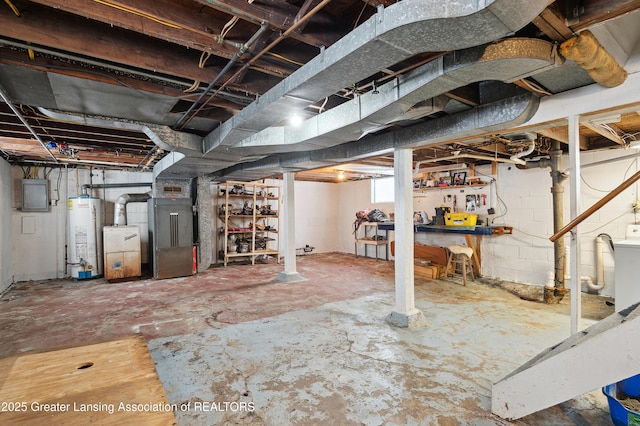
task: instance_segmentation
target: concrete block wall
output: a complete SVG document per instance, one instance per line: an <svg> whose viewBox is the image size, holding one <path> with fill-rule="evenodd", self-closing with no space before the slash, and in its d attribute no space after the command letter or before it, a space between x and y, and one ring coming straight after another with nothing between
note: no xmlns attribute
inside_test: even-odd
<svg viewBox="0 0 640 426"><path fill-rule="evenodd" d="M553 268L553 245L548 239L553 233L551 180L548 169L519 170L506 164L498 166L497 183L497 192L505 204L498 207L498 215L505 215L495 220L496 225L502 223L514 227L513 235L483 238L483 274L486 276L530 284L545 285L546 273ZM632 204L638 197L638 184L635 184L608 203L580 225L581 276L596 277L596 261L595 238L602 233L609 235L614 242L624 239L627 226L636 222L638 218L632 211ZM638 170L639 166L636 157L590 167L583 167L581 171L581 212L590 207ZM600 294L614 297L614 254L605 238L603 261L605 277L605 286ZM613 150L585 153L581 155L581 165L609 160L631 155L633 151L617 149ZM570 184L567 178L564 183L565 224L570 222ZM568 168L568 156L563 156L563 169ZM570 247L570 238L568 233L565 239L565 247ZM567 271L570 271L569 260L569 250L567 250Z"/></svg>
<svg viewBox="0 0 640 426"><path fill-rule="evenodd" d="M490 185L476 189L470 188L433 190L415 193L414 202L414 211L426 211L429 217L435 214L434 208L442 205L453 207L446 195L458 195L458 212L463 209L461 201L467 193L483 193L487 195L487 204L477 212L482 219L489 218L494 225L505 225L513 227L513 235L485 236L482 241L483 276L535 285L545 285L549 271L553 271L554 259L553 244L549 239L553 234L553 218L550 168L519 169L512 164L503 163L498 165L497 174L492 176L490 166L479 167L475 173L486 181L494 180ZM640 214L633 214L632 205L639 196L640 183L636 183L606 205L580 225L581 265L581 276L596 276L595 238L602 233L609 235L614 242L624 239L627 226L639 222ZM352 227L356 211L367 208L379 208L387 213L393 212L393 203L377 205L370 203L370 180L338 184L338 208L340 213L338 223L337 250L346 253L354 253ZM636 157L581 169L581 211L584 211L637 171L640 167ZM605 238L603 257L605 285L600 294L614 297L614 254ZM420 233L415 235L415 242L440 246L465 243L463 236L442 234ZM585 153L580 156L582 165L633 155L635 151L617 149L605 151ZM570 223L570 184L567 178L564 183L564 224ZM568 169L568 155L562 157L562 170ZM495 207L496 215L487 216L487 207ZM569 254L567 250L567 271L570 271ZM565 239L565 246L569 248L570 242L568 235ZM364 254L364 249L360 246L359 255Z"/></svg>
<svg viewBox="0 0 640 426"><path fill-rule="evenodd" d="M66 237L66 223L65 219L67 214L66 191L66 171L62 169L48 169L40 168L35 178L44 179L46 172L49 183L49 196L51 203L47 212L25 212L21 210L22 205L21 182L25 175L20 167L11 167L11 201L13 237L13 278L15 282L63 277L65 273L64 265ZM60 176L60 185L57 184Z"/></svg>
<svg viewBox="0 0 640 426"><path fill-rule="evenodd" d="M539 285L545 285L548 272L553 270L554 261L553 244L548 239L553 233L553 217L550 168L532 168L527 170L517 169L514 164L503 163L498 166L495 178L496 198L495 208L496 212L492 224L497 225L505 225L513 227L513 235L492 236L483 238L482 254L483 258L483 275L506 280ZM569 221L568 196L569 189L567 180L565 196L567 201L565 212L565 222ZM488 168L481 168L481 172L490 173Z"/></svg>
<svg viewBox="0 0 640 426"><path fill-rule="evenodd" d="M320 253L336 251L339 217L339 211L336 207L338 203L339 185L331 183L296 181L294 185L295 199L295 220L296 248L301 248L308 244L315 248L312 253Z"/></svg>
<svg viewBox="0 0 640 426"><path fill-rule="evenodd" d="M3 229L13 229L12 242L12 261L11 268L2 267L3 281L5 270L11 270L12 281L22 281L61 278L68 275L65 263L65 246L68 240L68 211L67 202L68 198L80 195L82 184L89 184L143 182L151 182L152 173L134 173L130 172L93 170L91 179L89 169L46 169L50 187L50 198L52 202L48 212L21 212L21 180L25 175L20 167L10 167L9 190L6 186L4 176L0 193L1 200L6 200L9 207L11 224ZM103 209L103 225L113 225L113 206L118 197L124 193L150 191L149 187L142 186L138 188L119 188L95 189L89 194L104 200ZM142 262L147 263L147 247L148 243L146 203L132 203L127 206L128 224L140 226L142 245L141 252ZM45 169L40 169L39 178L44 178ZM27 228L23 227L24 222L35 224ZM7 247L3 244L2 251Z"/></svg>
<svg viewBox="0 0 640 426"><path fill-rule="evenodd" d="M478 168L477 175L495 179L494 183L479 189L435 190L431 193L421 194L414 198L414 211L425 210L431 217L450 190L459 197L459 207L466 193L487 193L487 204L478 211L481 218L486 218L486 209L493 206L496 210L492 223L513 226L513 235L482 237L483 276L543 286L553 266L553 245L548 239L553 233L550 169L521 170L510 164L499 164L496 176L490 176L490 166ZM66 237L67 197L79 195L82 184L89 184L89 169L54 169L49 172L51 198L60 200L45 213L21 212L19 186L23 171L0 160L0 221L2 236L0 240L0 285L6 287L13 281L65 277L64 252ZM371 203L371 181L364 180L337 184L296 181L296 248L308 244L317 248L314 252L354 252L353 221L358 210L378 208L388 214L394 211L393 203ZM603 232L616 241L623 240L628 225L637 222L631 206L638 197L638 184L634 184L581 225L581 275L595 276L595 237ZM632 159L582 169L582 210L586 209L638 170L637 159ZM152 181L152 174L94 170L91 180L94 184L136 182L143 183ZM150 188L142 186L138 188L123 188L95 189L93 195L105 200L104 219L106 225L113 224L113 203L124 193L147 192ZM127 206L128 223L140 226L143 240L142 261L147 262L147 207L145 203L132 203ZM463 236L420 233L415 236L417 242L442 246L465 243ZM607 243L604 248L605 287L601 294L614 295L614 256ZM634 152L619 150L582 154L582 164L625 156ZM35 222L35 233L22 234L22 221L28 216L26 220ZM569 180L565 184L565 224L569 221ZM217 210L216 200L212 199L214 215ZM359 255L364 255L364 247L359 245ZM564 165L568 164L568 158L563 158Z"/></svg>

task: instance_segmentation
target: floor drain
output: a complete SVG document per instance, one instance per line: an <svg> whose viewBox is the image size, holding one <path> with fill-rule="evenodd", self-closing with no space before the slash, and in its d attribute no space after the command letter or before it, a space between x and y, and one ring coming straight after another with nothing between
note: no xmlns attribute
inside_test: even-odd
<svg viewBox="0 0 640 426"><path fill-rule="evenodd" d="M94 364L92 362L82 363L79 367L77 367L78 370L87 369L93 366Z"/></svg>

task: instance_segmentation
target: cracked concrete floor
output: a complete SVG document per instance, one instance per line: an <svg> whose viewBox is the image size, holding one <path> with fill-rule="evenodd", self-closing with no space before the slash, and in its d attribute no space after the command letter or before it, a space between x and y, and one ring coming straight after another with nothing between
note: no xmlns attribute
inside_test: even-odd
<svg viewBox="0 0 640 426"><path fill-rule="evenodd" d="M388 325L383 318L394 309L393 294L382 292L285 313L273 317L210 329L197 334L155 339L148 343L171 403L199 405L198 409L175 413L179 424L192 425L233 424L284 425L322 424L331 425L605 425L610 423L606 399L599 390L517 421L508 422L490 414L492 384L544 349L567 337L569 317L564 306L533 304L497 288L473 282L465 288L455 281L418 281L416 290L417 307L425 313L429 326L418 330L397 329ZM588 300L604 313L612 309L598 297Z"/></svg>
<svg viewBox="0 0 640 426"><path fill-rule="evenodd" d="M298 270L308 281L286 284L272 280L283 266L275 264L213 268L194 277L166 280L141 280L121 283L53 281L18 284L0 298L0 354L8 354L139 333L144 335L170 402L190 409L175 412L178 425L254 424L259 425L337 424L344 425L610 425L606 399L598 390L510 423L490 414L491 384L546 348L569 336L569 300L553 306L528 301L492 282L473 282L464 287L457 280L416 280L416 306L424 312L429 326L418 330L396 329L383 320L394 309L393 263L334 253L298 257ZM583 295L585 326L613 312L602 297Z"/></svg>

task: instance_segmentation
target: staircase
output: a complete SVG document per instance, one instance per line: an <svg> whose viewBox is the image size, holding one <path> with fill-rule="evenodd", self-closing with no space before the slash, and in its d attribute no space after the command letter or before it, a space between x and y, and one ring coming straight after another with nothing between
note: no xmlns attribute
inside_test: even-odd
<svg viewBox="0 0 640 426"><path fill-rule="evenodd" d="M574 334L561 343L547 349L493 385L492 392L492 413L506 419L517 419L640 373L640 303L637 303L602 320L585 330Z"/></svg>

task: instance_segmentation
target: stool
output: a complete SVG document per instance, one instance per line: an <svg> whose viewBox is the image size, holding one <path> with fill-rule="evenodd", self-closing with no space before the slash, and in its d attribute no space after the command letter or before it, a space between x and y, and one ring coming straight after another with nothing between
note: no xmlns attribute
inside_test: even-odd
<svg viewBox="0 0 640 426"><path fill-rule="evenodd" d="M453 267L451 274L455 275L458 266L460 267L463 279L463 285L466 286L467 278L467 274L470 273L472 281L475 281L473 269L471 263L471 257L473 253L473 249L471 247L456 245L448 246L449 253L446 270L446 277L449 276L450 267Z"/></svg>

